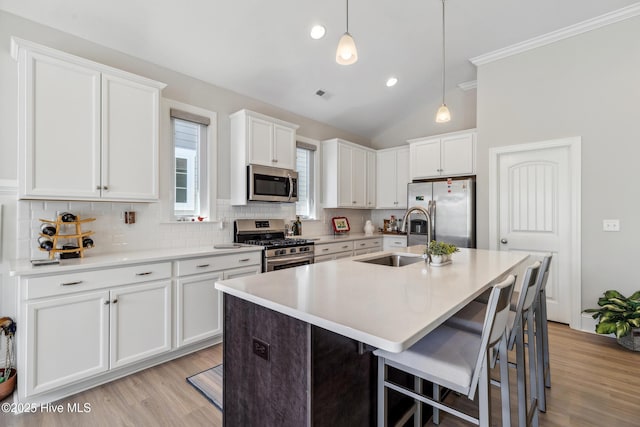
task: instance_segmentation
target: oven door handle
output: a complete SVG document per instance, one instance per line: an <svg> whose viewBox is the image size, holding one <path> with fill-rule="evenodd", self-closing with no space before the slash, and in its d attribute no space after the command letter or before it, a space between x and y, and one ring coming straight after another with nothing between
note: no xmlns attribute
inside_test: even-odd
<svg viewBox="0 0 640 427"><path fill-rule="evenodd" d="M276 266L285 265L288 263L307 260L313 261L314 257L311 255L304 255L300 256L296 256L277 259L269 258L267 258L267 263L270 265Z"/></svg>
<svg viewBox="0 0 640 427"><path fill-rule="evenodd" d="M289 186L289 190L288 201L290 201L292 197L293 193L293 179L290 173L288 173Z"/></svg>

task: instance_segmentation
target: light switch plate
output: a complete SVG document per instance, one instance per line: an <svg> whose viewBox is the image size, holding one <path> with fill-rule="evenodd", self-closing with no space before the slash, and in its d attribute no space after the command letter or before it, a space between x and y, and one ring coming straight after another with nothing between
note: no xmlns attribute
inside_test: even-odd
<svg viewBox="0 0 640 427"><path fill-rule="evenodd" d="M603 231L608 232L619 232L620 230L620 221L617 219L607 219L603 220Z"/></svg>

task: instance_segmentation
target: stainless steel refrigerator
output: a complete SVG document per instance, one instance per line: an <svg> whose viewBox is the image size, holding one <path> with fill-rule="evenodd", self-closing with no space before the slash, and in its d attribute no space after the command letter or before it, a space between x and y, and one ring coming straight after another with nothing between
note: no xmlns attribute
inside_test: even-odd
<svg viewBox="0 0 640 427"><path fill-rule="evenodd" d="M475 177L457 177L459 178L436 179L422 181L408 184L408 208L415 206L422 206L430 211L432 220L432 239L454 244L459 247L470 248L476 248L475 207ZM427 225L424 215L419 213L412 213L410 217L410 234L408 240L408 246L427 243Z"/></svg>

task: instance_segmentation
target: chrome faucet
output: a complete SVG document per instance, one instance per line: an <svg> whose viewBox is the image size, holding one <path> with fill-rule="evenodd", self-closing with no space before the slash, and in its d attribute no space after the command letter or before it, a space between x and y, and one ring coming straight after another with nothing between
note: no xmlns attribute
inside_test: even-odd
<svg viewBox="0 0 640 427"><path fill-rule="evenodd" d="M431 261L431 256L428 250L429 243L431 242L432 227L431 222L431 216L429 212L426 208L419 206L413 206L415 207L410 207L404 215L401 227L401 232L407 232L407 240L409 239L410 231L411 226L407 228L407 222L409 217L412 212L417 211L421 213L426 217L427 227L427 232L426 230L427 238L427 248L426 252L427 256L427 262Z"/></svg>

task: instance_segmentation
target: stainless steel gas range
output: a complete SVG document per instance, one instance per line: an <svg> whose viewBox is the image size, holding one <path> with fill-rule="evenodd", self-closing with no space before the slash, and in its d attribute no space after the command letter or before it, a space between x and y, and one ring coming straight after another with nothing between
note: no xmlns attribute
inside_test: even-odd
<svg viewBox="0 0 640 427"><path fill-rule="evenodd" d="M239 243L263 246L265 249L263 253L263 263L262 270L265 272L311 264L314 262L314 242L308 239L294 238L286 238L285 220L279 219L239 219L234 222L234 242Z"/></svg>

